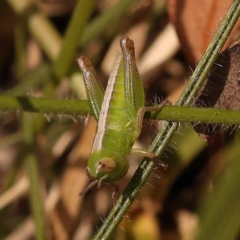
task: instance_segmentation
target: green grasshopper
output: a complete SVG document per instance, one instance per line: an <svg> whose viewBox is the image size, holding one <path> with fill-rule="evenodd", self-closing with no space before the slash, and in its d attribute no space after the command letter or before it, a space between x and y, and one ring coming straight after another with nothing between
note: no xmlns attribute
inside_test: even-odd
<svg viewBox="0 0 240 240"><path fill-rule="evenodd" d="M135 59L134 42L127 37L120 41L122 53L117 55L108 83L105 94L102 85L98 80L95 72L89 60L83 56L78 59L79 66L82 72L89 101L95 118L98 122L97 131L92 148L90 157L88 163L87 174L90 178L95 180L79 194L84 194L97 183L99 188L103 182L108 183L115 187L115 191L118 191L118 186L114 183L126 176L129 166L126 160L126 156L130 154L138 154L152 159L156 157L154 153L137 149L132 149L133 144L140 135L145 112L150 111L159 111L166 103L166 101L160 105L153 107L145 107L145 97L142 82L136 64Z"/></svg>

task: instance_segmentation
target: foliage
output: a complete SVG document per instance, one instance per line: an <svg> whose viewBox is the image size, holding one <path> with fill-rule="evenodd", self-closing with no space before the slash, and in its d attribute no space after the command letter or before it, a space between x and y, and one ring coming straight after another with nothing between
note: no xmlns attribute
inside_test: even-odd
<svg viewBox="0 0 240 240"><path fill-rule="evenodd" d="M109 7L107 1L93 1L79 0L75 5L69 1L41 1L34 4L29 0L8 0L1 4L1 16L3 24L4 41L1 68L5 67L0 84L3 93L0 97L1 122L0 159L1 168L0 189L1 193L0 197L1 221L6 223L0 228L0 238L11 239L31 239L35 234L36 239L80 239L87 239L95 235L96 239L109 239L113 234L118 239L161 239L168 239L169 233L177 239L181 235L183 239L207 239L230 239L237 236L239 229L239 195L237 191L239 183L239 131L224 140L219 147L216 142L209 142L209 156L205 144L192 129L191 125L183 122L239 124L239 111L198 108L189 107L206 77L239 16L240 1L234 1L231 8L222 25L190 79L185 87L185 77L189 74L189 67L183 60L179 60L179 47L175 35L168 31L169 27L164 2L159 6L150 1L145 4L140 1L123 0ZM155 163L145 159L140 163L130 155L129 161L133 167L138 164L138 169L97 234L94 227L102 225L99 215L105 216L112 206L110 193L112 189L105 186L97 191L91 191L83 198L77 195L87 185L88 181L85 171L94 133L95 123L90 116L86 126L83 115L90 113L88 104L84 97L84 87L81 74L76 65L75 58L83 54L88 56L94 62L99 76L109 75L108 66L112 64L119 41L122 35L127 35L135 40L137 57L145 86L148 86L147 97L151 102L151 92L164 97L173 96L177 106L168 106L162 112L152 115L152 119L168 120L162 126L150 149L170 166L165 172L159 161ZM156 126L152 126L153 131L143 129L143 134L139 141L146 149L146 139L153 136ZM157 41L170 44L161 49L157 48ZM122 190L131 177L127 176L120 184ZM66 26L63 37L60 33L63 21ZM13 43L15 47L14 55L9 54ZM125 231L117 227L120 222ZM164 30L155 25L158 21ZM153 59L151 67L146 63ZM165 56L163 61L157 55ZM138 194L139 201L134 202ZM162 71L155 71L156 67ZM179 94L184 87L183 94ZM173 135L176 130L179 134ZM151 47L156 47L152 52Z"/></svg>

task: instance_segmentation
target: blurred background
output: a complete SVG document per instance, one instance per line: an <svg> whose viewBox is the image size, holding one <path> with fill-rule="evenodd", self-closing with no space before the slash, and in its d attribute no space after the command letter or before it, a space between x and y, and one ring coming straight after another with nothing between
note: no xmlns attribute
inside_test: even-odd
<svg viewBox="0 0 240 240"><path fill-rule="evenodd" d="M0 2L0 87L1 95L12 96L22 96L57 99L86 99L82 76L75 60L83 54L90 59L101 82L106 85L117 51L120 51L119 40L126 36L134 40L137 63L146 93L147 105L168 97L175 103L184 88L188 79L204 52L232 2L228 0L205 0L201 1L181 0L103 0L95 1L78 0L6 0ZM0 111L0 239L15 240L40 239L69 239L82 240L91 239L106 217L113 206L112 197L113 187L104 184L100 189L94 188L81 198L79 194L90 181L85 171L95 132L96 121L90 116L68 115L63 112L56 114L30 113L19 111ZM167 240L214 239L238 239L240 206L239 186L240 182L240 150L239 146L240 138L239 131L218 138L209 143L204 142L193 129L191 123L179 123L179 128L160 160L169 165L166 171L158 164L114 235L112 239L150 240L161 239ZM140 137L135 145L147 150L161 124L157 121L145 123ZM129 156L130 169L126 177L119 182L121 194L142 158ZM239 38L239 21L225 45L225 49Z"/></svg>

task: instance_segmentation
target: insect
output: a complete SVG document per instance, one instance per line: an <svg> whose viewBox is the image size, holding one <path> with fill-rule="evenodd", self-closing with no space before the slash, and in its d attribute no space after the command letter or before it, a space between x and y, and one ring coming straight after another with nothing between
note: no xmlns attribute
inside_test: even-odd
<svg viewBox="0 0 240 240"><path fill-rule="evenodd" d="M120 42L122 53L118 54L109 78L105 94L103 89L89 60L83 56L78 59L78 63L82 71L85 84L87 91L88 98L96 120L98 121L97 130L88 163L87 174L94 181L87 186L79 195L83 195L96 184L100 187L102 182L110 184L115 187L115 191L119 191L116 182L124 177L128 170L129 166L126 160L126 156L130 154L138 154L152 159L156 154L139 149L133 149L132 146L141 133L144 115L148 111L157 111L163 108L167 101L162 102L160 105L152 107L145 107L145 97L142 82L136 65L135 58L134 41L125 36Z"/></svg>

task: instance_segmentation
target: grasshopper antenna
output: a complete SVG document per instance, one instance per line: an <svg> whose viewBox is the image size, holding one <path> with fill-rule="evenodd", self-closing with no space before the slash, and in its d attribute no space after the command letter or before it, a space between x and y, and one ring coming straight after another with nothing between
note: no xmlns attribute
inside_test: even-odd
<svg viewBox="0 0 240 240"><path fill-rule="evenodd" d="M96 185L97 185L99 180L94 180L96 181L91 182L86 188L79 193L80 197L81 196L85 195L88 191Z"/></svg>
<svg viewBox="0 0 240 240"><path fill-rule="evenodd" d="M107 175L104 176L98 180L96 180L92 182L83 190L78 194L81 196L85 195L88 191L96 185L98 185L98 188L100 188L102 184L102 181L107 178Z"/></svg>

